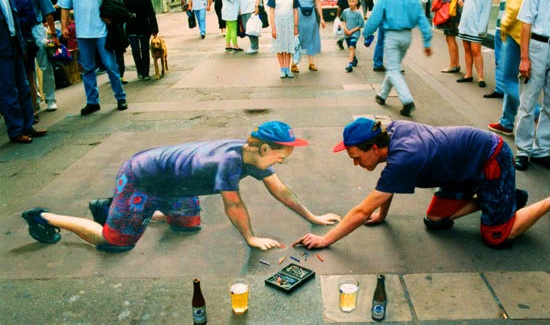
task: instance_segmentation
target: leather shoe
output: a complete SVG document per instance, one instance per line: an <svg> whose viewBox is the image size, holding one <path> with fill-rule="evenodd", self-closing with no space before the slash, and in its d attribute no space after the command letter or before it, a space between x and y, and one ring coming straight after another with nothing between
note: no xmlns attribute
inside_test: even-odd
<svg viewBox="0 0 550 325"><path fill-rule="evenodd" d="M101 109L99 104L93 104L87 103L85 107L81 109L81 115L88 115Z"/></svg>
<svg viewBox="0 0 550 325"><path fill-rule="evenodd" d="M23 134L17 136L10 140L11 142L18 143L30 143L32 142L32 138L27 136Z"/></svg>
<svg viewBox="0 0 550 325"><path fill-rule="evenodd" d="M41 137L46 135L47 134L47 130L45 129L37 129L31 128L29 131L25 132L26 135L32 137Z"/></svg>
<svg viewBox="0 0 550 325"><path fill-rule="evenodd" d="M380 105L385 105L385 99L380 96L381 95L376 95L375 97L375 101Z"/></svg>
<svg viewBox="0 0 550 325"><path fill-rule="evenodd" d="M416 109L415 108L414 102L413 102L403 105L403 109L400 112L401 115L404 116L411 116L411 112Z"/></svg>
<svg viewBox="0 0 550 325"><path fill-rule="evenodd" d="M503 98L504 96L504 94L495 90L491 91L493 92L483 95L484 98Z"/></svg>
<svg viewBox="0 0 550 325"><path fill-rule="evenodd" d="M117 107L118 110L124 110L128 109L128 105L125 99L120 99L122 100L118 100Z"/></svg>
<svg viewBox="0 0 550 325"><path fill-rule="evenodd" d="M546 156L544 157L531 157L530 161L536 164L542 165L544 167L548 169L550 169L550 156Z"/></svg>
<svg viewBox="0 0 550 325"><path fill-rule="evenodd" d="M528 168L528 157L526 156L516 156L514 160L514 165L516 170L524 171L525 170Z"/></svg>

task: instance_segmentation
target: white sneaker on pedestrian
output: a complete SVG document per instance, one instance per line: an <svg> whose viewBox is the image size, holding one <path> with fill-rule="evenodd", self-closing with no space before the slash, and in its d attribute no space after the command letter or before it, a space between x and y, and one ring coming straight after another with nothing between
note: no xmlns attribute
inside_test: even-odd
<svg viewBox="0 0 550 325"><path fill-rule="evenodd" d="M56 102L48 102L47 107L47 111L53 111L57 110L58 106L57 106Z"/></svg>
<svg viewBox="0 0 550 325"><path fill-rule="evenodd" d="M253 49L249 49L244 52L247 54L254 54L258 53L258 50Z"/></svg>

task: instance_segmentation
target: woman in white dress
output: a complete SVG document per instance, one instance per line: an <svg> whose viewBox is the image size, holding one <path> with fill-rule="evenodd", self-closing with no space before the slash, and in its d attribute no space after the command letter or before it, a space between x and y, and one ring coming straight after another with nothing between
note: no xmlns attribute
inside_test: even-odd
<svg viewBox="0 0 550 325"><path fill-rule="evenodd" d="M294 76L290 70L291 55L294 53L295 41L296 35L298 35L298 9L299 5L297 0L269 0L266 6L270 7L270 22L272 29L272 38L273 36L271 52L277 53L277 56L281 71L280 78L293 78Z"/></svg>

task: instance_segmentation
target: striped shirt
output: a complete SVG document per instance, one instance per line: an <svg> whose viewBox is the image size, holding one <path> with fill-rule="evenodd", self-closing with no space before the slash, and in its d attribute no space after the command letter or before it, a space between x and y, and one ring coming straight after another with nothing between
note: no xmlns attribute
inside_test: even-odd
<svg viewBox="0 0 550 325"><path fill-rule="evenodd" d="M506 7L506 1L508 0L502 0L500 1L498 17L496 23L496 29L499 30L500 30L501 22L501 20L504 15Z"/></svg>

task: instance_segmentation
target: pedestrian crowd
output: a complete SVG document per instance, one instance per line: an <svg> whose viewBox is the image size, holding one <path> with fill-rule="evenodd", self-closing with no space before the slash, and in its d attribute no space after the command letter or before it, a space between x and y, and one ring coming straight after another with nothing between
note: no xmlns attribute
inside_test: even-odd
<svg viewBox="0 0 550 325"><path fill-rule="evenodd" d="M11 142L30 143L32 138L46 135L47 130L32 127L39 119L40 100L45 101L47 111L56 111L55 82L56 52L63 45L72 53L77 50L86 99L81 115L88 115L101 109L96 74L107 72L118 110L127 110L124 53L130 45L139 80L150 80L149 40L158 36L159 30L151 0L1 0L3 48L0 53L4 86L0 97L3 116ZM401 115L409 117L416 108L413 97L405 79L401 64L411 43L411 30L417 26L422 33L424 53L431 56L432 25L444 32L449 54L449 65L440 72L450 74L461 72L457 37L461 39L464 47L465 74L455 81L459 83L473 83L475 65L479 87L486 87L481 46L489 24L492 0L428 0L423 10L421 0L338 0L334 31L339 49L347 45L349 53L345 71L352 73L358 62L356 52L362 34L367 48L377 37L373 58L373 71L386 72L380 91L374 98L378 104L385 105L391 90L395 88L402 104ZM550 169L550 115L550 93L548 69L550 65L550 3L542 0L500 0L494 40L495 58L495 88L484 98L503 98L502 115L498 121L488 125L490 130L507 135L515 134L516 149L515 166L518 170L526 170L530 161ZM320 30L326 26L320 0L269 0L264 4L263 0L213 0L221 34L225 36L225 49L228 53L245 51L238 45L238 36L249 38L250 47L244 53L258 54L261 29L271 26L271 52L276 54L282 78L293 78L299 71L300 57L307 56L307 69L313 72L320 70L313 58L321 52ZM206 37L206 12L211 10L212 0L182 0L182 7L189 19L189 28L198 25L201 39ZM40 72L42 99L38 88L36 72ZM544 90L543 105L537 103Z"/></svg>

